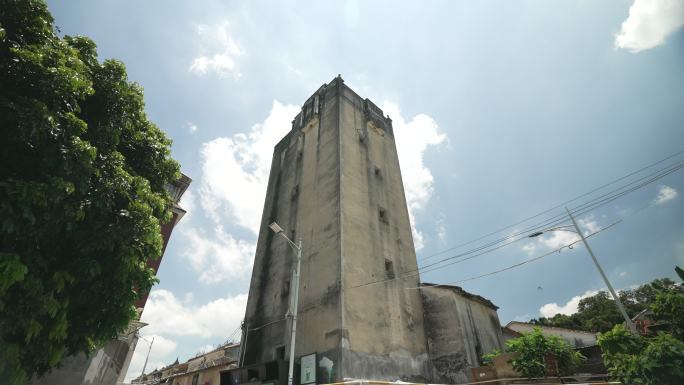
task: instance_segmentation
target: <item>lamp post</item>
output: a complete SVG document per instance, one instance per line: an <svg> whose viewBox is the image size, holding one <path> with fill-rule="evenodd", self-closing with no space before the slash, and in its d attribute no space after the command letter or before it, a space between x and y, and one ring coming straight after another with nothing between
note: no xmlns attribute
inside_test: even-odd
<svg viewBox="0 0 684 385"><path fill-rule="evenodd" d="M148 352L145 360L140 378L140 382L142 382L142 378L143 378L146 367L149 357L151 350L155 337L153 337L151 342L149 344ZM141 335L139 338L147 343L147 339L146 341Z"/></svg>
<svg viewBox="0 0 684 385"><path fill-rule="evenodd" d="M620 312L623 317L628 328L634 333L636 332L636 328L630 317L628 316L624 307L619 297L613 288L587 241L570 211L566 207L566 211L572 222L575 229L574 231L561 228L570 226L565 226L553 228L537 232L529 235L530 238L539 236L548 231L569 231L575 233L580 237L593 261L597 269L602 277L616 304Z"/></svg>
<svg viewBox="0 0 684 385"><path fill-rule="evenodd" d="M296 330L298 307L299 284L302 248L302 242L300 238L297 245L285 235L283 230L275 221L268 226L275 234L283 237L296 252L296 263L292 275L290 286L290 295L289 308L286 316L290 316L292 320L291 325L291 336L289 362L288 381L288 385L293 385L295 345L296 337Z"/></svg>

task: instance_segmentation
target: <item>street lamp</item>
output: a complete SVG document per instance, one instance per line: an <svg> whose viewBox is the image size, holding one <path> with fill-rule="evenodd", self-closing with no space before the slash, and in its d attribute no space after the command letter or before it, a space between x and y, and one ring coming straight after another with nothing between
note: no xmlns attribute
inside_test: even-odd
<svg viewBox="0 0 684 385"><path fill-rule="evenodd" d="M627 314L621 301L612 286L603 270L583 234L579 228L578 225L570 211L566 207L566 211L570 218L576 231L566 229L562 228L571 226L562 226L536 232L528 236L531 238L541 235L545 232L552 231L569 231L579 235L592 259L597 269L601 275L613 298L628 327L632 332L636 332L636 328L634 324Z"/></svg>
<svg viewBox="0 0 684 385"><path fill-rule="evenodd" d="M300 238L297 245L286 236L284 230L275 221L268 226L275 234L283 237L296 252L296 263L292 275L290 286L290 298L288 311L285 317L290 316L292 320L291 325L291 337L289 362L288 385L293 385L295 347L298 306L299 284L301 260L302 248L302 242Z"/></svg>
<svg viewBox="0 0 684 385"><path fill-rule="evenodd" d="M146 339L141 336L140 335L139 339L145 341L149 346L147 355L145 360L140 378L140 382L142 382L142 377L143 379L144 374L151 350L155 337L153 337L151 342L149 344Z"/></svg>

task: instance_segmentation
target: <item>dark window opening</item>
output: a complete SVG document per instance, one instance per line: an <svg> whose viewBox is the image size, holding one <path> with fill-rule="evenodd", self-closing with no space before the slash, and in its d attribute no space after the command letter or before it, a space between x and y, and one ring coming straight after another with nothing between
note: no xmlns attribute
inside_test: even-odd
<svg viewBox="0 0 684 385"><path fill-rule="evenodd" d="M285 346L281 346L276 348L276 359L279 360L285 360Z"/></svg>
<svg viewBox="0 0 684 385"><path fill-rule="evenodd" d="M264 381L273 380L277 380L278 378L278 362L276 361L266 362L266 374L264 377Z"/></svg>
<svg viewBox="0 0 684 385"><path fill-rule="evenodd" d="M278 365L277 361L273 361L271 362L267 362L265 365L265 377L263 380L265 381L278 379Z"/></svg>
<svg viewBox="0 0 684 385"><path fill-rule="evenodd" d="M288 278L284 283L283 285L281 297L286 297L289 295L290 289L290 281Z"/></svg>
<svg viewBox="0 0 684 385"><path fill-rule="evenodd" d="M374 169L374 173L376 177L382 178L381 169L379 167L375 166Z"/></svg>
<svg viewBox="0 0 684 385"><path fill-rule="evenodd" d="M388 223L388 215L386 209L379 207L378 211L379 219L381 222Z"/></svg>
<svg viewBox="0 0 684 385"><path fill-rule="evenodd" d="M192 385L196 385L198 384L199 374L194 374L196 375L193 375L192 381Z"/></svg>
<svg viewBox="0 0 684 385"><path fill-rule="evenodd" d="M254 382L259 381L259 373L258 369L248 369L248 376L249 382ZM195 385L197 384L192 384Z"/></svg>
<svg viewBox="0 0 684 385"><path fill-rule="evenodd" d="M393 262L387 259L385 259L385 275L387 279L394 279L395 277L395 275L393 267Z"/></svg>
<svg viewBox="0 0 684 385"><path fill-rule="evenodd" d="M221 373L220 371L220 377L219 381L220 385L232 385L231 378L231 372L226 371L222 371Z"/></svg>

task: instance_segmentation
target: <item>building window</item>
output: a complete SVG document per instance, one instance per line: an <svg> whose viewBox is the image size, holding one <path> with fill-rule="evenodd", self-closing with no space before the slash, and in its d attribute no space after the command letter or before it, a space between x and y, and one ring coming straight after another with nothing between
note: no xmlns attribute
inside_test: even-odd
<svg viewBox="0 0 684 385"><path fill-rule="evenodd" d="M278 363L276 362L269 362L264 365L265 367L265 374L263 380L262 378L262 383L269 380L277 380L279 376L278 369Z"/></svg>
<svg viewBox="0 0 684 385"><path fill-rule="evenodd" d="M393 267L393 262L388 259L385 259L385 277L388 279L394 279L395 277L395 275Z"/></svg>
<svg viewBox="0 0 684 385"><path fill-rule="evenodd" d="M275 353L276 357L274 358L277 360L285 360L285 347L284 345L276 348Z"/></svg>
<svg viewBox="0 0 684 385"><path fill-rule="evenodd" d="M192 381L192 385L198 385L199 374L194 374L196 375L193 375Z"/></svg>
<svg viewBox="0 0 684 385"><path fill-rule="evenodd" d="M248 382L255 382L259 381L259 373L258 369L248 369Z"/></svg>
<svg viewBox="0 0 684 385"><path fill-rule="evenodd" d="M384 208L383 207L379 207L378 210L379 219L381 222L388 223L388 217L387 210Z"/></svg>
<svg viewBox="0 0 684 385"><path fill-rule="evenodd" d="M284 281L282 291L281 297L286 297L289 295L290 289L290 280L288 279Z"/></svg>
<svg viewBox="0 0 684 385"><path fill-rule="evenodd" d="M374 175L379 178L383 178L382 177L381 169L377 166L375 166L374 169Z"/></svg>

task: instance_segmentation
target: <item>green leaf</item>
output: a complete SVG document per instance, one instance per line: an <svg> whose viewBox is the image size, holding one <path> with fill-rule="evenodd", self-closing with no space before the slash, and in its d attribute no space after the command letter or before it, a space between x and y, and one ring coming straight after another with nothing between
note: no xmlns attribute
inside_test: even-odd
<svg viewBox="0 0 684 385"><path fill-rule="evenodd" d="M25 383L28 377L45 372L57 364L65 352L87 352L111 339L124 329L135 314L131 309L140 292L147 292L156 281L144 262L162 254L160 223L170 220L172 204L165 187L179 177L179 166L170 156L170 139L146 117L142 87L128 80L124 64L116 60L98 61L95 42L80 36L61 38L54 33L53 19L44 0L3 1L0 13L0 140L0 272L0 373L17 384Z"/></svg>

